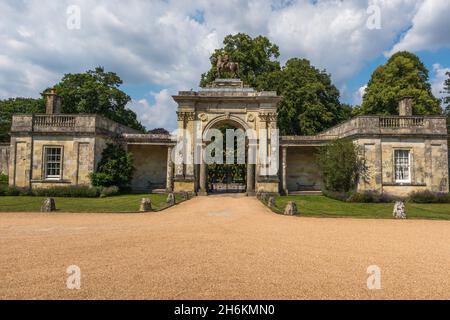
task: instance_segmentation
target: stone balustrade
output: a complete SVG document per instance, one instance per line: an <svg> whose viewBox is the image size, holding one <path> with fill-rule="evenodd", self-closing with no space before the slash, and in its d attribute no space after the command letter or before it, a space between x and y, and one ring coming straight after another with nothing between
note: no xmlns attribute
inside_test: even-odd
<svg viewBox="0 0 450 320"><path fill-rule="evenodd" d="M423 127L424 125L424 118L422 117L380 117L379 120L379 127L382 128L412 128Z"/></svg>
<svg viewBox="0 0 450 320"><path fill-rule="evenodd" d="M412 135L419 134L447 136L446 118L442 116L423 116L425 117L416 116L359 116L339 124L314 136L282 136L280 141L282 146L301 146L306 145L320 146L325 144L332 140L340 138L362 135Z"/></svg>
<svg viewBox="0 0 450 320"><path fill-rule="evenodd" d="M76 117L74 116L60 115L35 115L33 118L33 124L34 128L39 127L66 127L68 128L75 127L76 121Z"/></svg>
<svg viewBox="0 0 450 320"><path fill-rule="evenodd" d="M44 114L28 114L24 115L18 114L13 116L11 129L11 133L26 133L30 132L49 133L115 133L139 133L139 131L124 126L104 117L98 115L78 114L80 115L66 114L54 114L50 115Z"/></svg>
<svg viewBox="0 0 450 320"><path fill-rule="evenodd" d="M359 135L401 134L402 135L427 134L434 135L447 135L446 119L442 116L425 116L427 117L414 116L359 116L337 125L319 134L318 137L333 136L341 138L350 136Z"/></svg>

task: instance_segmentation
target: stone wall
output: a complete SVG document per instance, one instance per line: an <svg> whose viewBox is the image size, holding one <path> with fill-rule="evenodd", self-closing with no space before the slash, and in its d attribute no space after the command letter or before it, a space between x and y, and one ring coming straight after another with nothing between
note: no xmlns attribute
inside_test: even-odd
<svg viewBox="0 0 450 320"><path fill-rule="evenodd" d="M11 137L10 157L10 161L9 166L10 166L9 175L9 185L15 186L23 188L30 188L30 180L32 157L32 137Z"/></svg>
<svg viewBox="0 0 450 320"><path fill-rule="evenodd" d="M132 187L133 191L148 192L154 189L165 189L166 185L167 165L167 146L147 145L128 145L128 151L132 153L134 158L134 166L136 170L132 182Z"/></svg>
<svg viewBox="0 0 450 320"><path fill-rule="evenodd" d="M321 190L322 180L320 170L318 166L316 156L315 154L317 149L314 147L287 147L287 186L289 191L301 191L301 189L308 190Z"/></svg>
<svg viewBox="0 0 450 320"><path fill-rule="evenodd" d="M0 173L7 175L8 175L9 171L9 163L10 145L8 144L0 144Z"/></svg>
<svg viewBox="0 0 450 320"><path fill-rule="evenodd" d="M406 197L410 192L429 190L433 192L448 192L448 148L446 140L408 137L386 137L377 139L359 139L355 141L361 148L362 155L365 159L366 163L366 176L361 177L358 186L358 191L376 191L395 196ZM395 181L394 154L395 149L404 149L410 151L411 158L410 163L411 167L410 174L411 181L408 183L398 183Z"/></svg>
<svg viewBox="0 0 450 320"><path fill-rule="evenodd" d="M33 137L14 137L11 142L12 154L10 168L10 185L14 185L20 187L44 188L68 185L90 185L89 173L93 172L95 139L88 137L46 136L37 136ZM62 161L62 175L60 180L46 180L44 174L44 148L47 146L55 146L62 147L63 154Z"/></svg>

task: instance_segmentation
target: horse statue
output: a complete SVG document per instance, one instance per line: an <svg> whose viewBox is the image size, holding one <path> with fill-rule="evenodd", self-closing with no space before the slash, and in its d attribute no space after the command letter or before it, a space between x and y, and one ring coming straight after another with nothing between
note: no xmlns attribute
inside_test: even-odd
<svg viewBox="0 0 450 320"><path fill-rule="evenodd" d="M221 56L223 55L220 55L215 59L213 60L213 64L216 59L216 69L217 77L221 78L223 74L223 72L227 71L232 72L233 75L236 79L238 76L239 68L239 64L235 62L229 61L229 56L227 55Z"/></svg>

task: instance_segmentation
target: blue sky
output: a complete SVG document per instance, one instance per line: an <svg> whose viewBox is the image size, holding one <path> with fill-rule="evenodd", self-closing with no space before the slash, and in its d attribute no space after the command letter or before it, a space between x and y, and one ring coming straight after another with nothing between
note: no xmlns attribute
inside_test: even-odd
<svg viewBox="0 0 450 320"><path fill-rule="evenodd" d="M374 69L387 61L390 55L403 49L417 53L429 70L433 92L439 96L446 73L450 68L450 0L249 0L212 1L208 0L130 0L126 2L118 0L0 0L0 92L0 99L19 96L37 97L42 90L58 82L65 73L82 72L100 65L119 74L124 81L123 89L134 99L129 105L147 128L164 127L172 130L176 125L175 113L176 107L171 96L179 90L196 89L201 74L209 69L209 55L222 44L225 35L243 32L253 36L264 35L280 47L282 64L291 57L308 58L318 69L326 69L341 92L341 101L352 104L360 103L362 93Z"/></svg>

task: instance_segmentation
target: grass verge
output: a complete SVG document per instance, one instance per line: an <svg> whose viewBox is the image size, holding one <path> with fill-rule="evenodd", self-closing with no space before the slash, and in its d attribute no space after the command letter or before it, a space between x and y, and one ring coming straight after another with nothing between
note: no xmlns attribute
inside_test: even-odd
<svg viewBox="0 0 450 320"><path fill-rule="evenodd" d="M141 198L150 198L152 202L152 206L155 211L161 210L167 207L166 200L168 194L134 194L132 195L121 195L104 198L69 198L55 197L57 212L80 212L78 213L91 212L105 213L112 212L137 212L139 209ZM0 199L0 212L39 212L44 197L20 196L2 196ZM177 194L176 199L177 203L182 202L182 197Z"/></svg>
<svg viewBox="0 0 450 320"><path fill-rule="evenodd" d="M344 202L328 198L324 196L281 196L276 198L275 202L276 208L273 210L278 213L282 213L288 201L294 201L297 205L299 212L301 216L320 217L343 217L366 218L392 218L393 203L352 203ZM431 219L450 220L450 204L428 204L406 203L407 217L413 219Z"/></svg>

